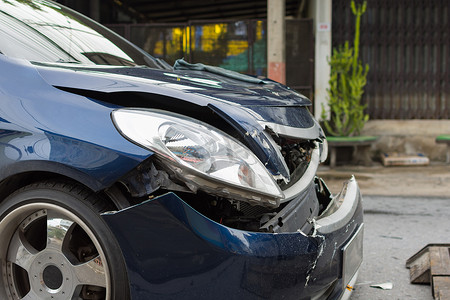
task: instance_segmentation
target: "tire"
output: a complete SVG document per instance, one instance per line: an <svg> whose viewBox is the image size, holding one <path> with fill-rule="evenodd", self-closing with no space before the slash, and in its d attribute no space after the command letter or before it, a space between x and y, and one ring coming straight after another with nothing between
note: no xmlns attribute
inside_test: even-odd
<svg viewBox="0 0 450 300"><path fill-rule="evenodd" d="M57 182L42 182L27 186L17 191L0 203L0 259L2 271L0 290L0 299L106 299L117 300L130 299L127 275L124 260L117 242L106 224L99 214L112 208L91 192L77 185Z"/></svg>

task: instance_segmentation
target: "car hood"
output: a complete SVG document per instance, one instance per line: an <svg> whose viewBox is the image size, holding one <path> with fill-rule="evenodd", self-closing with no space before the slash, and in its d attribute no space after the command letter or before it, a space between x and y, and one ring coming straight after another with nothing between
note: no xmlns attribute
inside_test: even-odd
<svg viewBox="0 0 450 300"><path fill-rule="evenodd" d="M205 71L183 70L160 70L141 66L133 67L98 66L76 66L64 64L41 64L34 64L40 68L40 72L44 77L57 85L92 89L108 92L123 90L137 90L148 91L148 86L165 86L188 93L194 93L215 98L235 104L247 106L263 105L268 106L311 106L310 100L288 87L268 79L261 80L258 84L235 79ZM116 80L121 85L105 85L104 83L111 80ZM71 77L66 72L64 76L59 76L63 70L73 72ZM91 81L93 77L106 79L103 81ZM44 68L48 71L52 69L55 76L51 76ZM76 77L80 80L74 81L70 80ZM131 85L122 85L128 81ZM82 81L81 76L87 79Z"/></svg>
<svg viewBox="0 0 450 300"><path fill-rule="evenodd" d="M183 113L182 107L184 103L209 108L237 130L245 141L274 176L280 176L285 179L289 180L289 172L280 153L268 132L274 133L293 138L312 139L323 139L323 133L320 127L309 112L307 108L311 103L307 98L293 90L276 82L266 79L257 84L231 78L203 71L181 70L163 70L141 67L77 66L62 64L35 64L34 65L44 80L53 86L68 91L89 96L89 91L108 95L130 93L146 93L156 96L165 96L168 108L171 104L170 99L176 99L179 112ZM140 102L130 101L134 105L124 105L138 107L151 107L152 96ZM102 97L103 102L109 97Z"/></svg>

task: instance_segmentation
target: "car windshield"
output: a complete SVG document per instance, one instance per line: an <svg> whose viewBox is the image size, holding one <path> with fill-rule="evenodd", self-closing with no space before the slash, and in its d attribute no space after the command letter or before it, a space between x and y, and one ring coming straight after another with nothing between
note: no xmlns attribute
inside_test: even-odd
<svg viewBox="0 0 450 300"><path fill-rule="evenodd" d="M165 68L164 62L157 60L108 29L70 9L49 1L5 0L0 0L0 53L11 57L20 58L35 62L70 63L89 65L103 65L126 66L144 65L156 68Z"/></svg>

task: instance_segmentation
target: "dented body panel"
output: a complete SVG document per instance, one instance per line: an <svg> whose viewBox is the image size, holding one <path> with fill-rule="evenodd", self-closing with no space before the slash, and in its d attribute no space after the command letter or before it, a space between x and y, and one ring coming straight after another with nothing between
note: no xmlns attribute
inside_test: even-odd
<svg viewBox="0 0 450 300"><path fill-rule="evenodd" d="M0 148L5 154L0 161L0 181L17 174L36 171L57 173L70 178L75 178L96 191L107 188L119 178L136 167L153 153L123 139L114 127L110 120L110 114L113 108L105 103L98 103L82 96L64 92L50 85L41 77L32 64L26 61L13 59L0 55Z"/></svg>
<svg viewBox="0 0 450 300"><path fill-rule="evenodd" d="M319 228L311 235L307 235L300 231L287 233L262 233L243 231L224 226L211 220L200 214L172 192L121 211L103 216L121 245L129 271L130 281L137 284L132 286L132 299L172 299L176 298L191 299L308 299L312 296L322 295L321 299L339 299L344 293L345 285L342 280L342 249L363 223L361 198L357 184L353 180L351 188L358 192L345 200L356 209L350 212L349 221L329 232L322 233Z"/></svg>
<svg viewBox="0 0 450 300"><path fill-rule="evenodd" d="M216 73L194 70L180 70L163 63L101 26L50 1L0 1L1 34L11 42L0 42L0 197L4 199L25 187L47 180L56 184L69 182L89 194L99 204L94 223L86 224L86 228L101 227L101 235L107 231L120 247L101 248L101 243L91 243L92 253L111 252L124 276L119 285L129 287L131 299L340 299L355 280L362 258L363 217L360 191L354 177L347 182L340 194L333 197L323 181L316 176L318 165L326 160L327 146L325 134L308 109L311 103L306 97L277 82L267 79L240 80L245 74L232 78L220 70ZM83 288L84 299L92 299L91 291L97 291L98 299L108 299L107 292L115 290L101 285L90 287L90 280ZM25 280L19 292L25 294L28 285L26 270L17 269ZM0 279L0 299L9 288L8 281ZM19 230L29 215L15 220L11 226ZM88 49L83 49L85 33L89 35ZM18 35L15 24L22 24L23 31ZM27 241L7 251L16 251ZM92 279L104 276L92 273ZM95 203L89 203L89 212Z"/></svg>

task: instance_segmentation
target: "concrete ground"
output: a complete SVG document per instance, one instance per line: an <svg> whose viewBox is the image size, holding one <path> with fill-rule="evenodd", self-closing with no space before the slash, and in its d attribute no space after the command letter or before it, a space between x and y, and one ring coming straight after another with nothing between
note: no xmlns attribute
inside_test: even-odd
<svg viewBox="0 0 450 300"><path fill-rule="evenodd" d="M379 196L364 196L364 257L354 291L350 300L433 300L432 291L430 284L423 285L410 283L410 271L405 267L406 260L428 244L449 243L450 229L450 198L432 197L401 197ZM388 290L371 287L383 283L392 283L392 288Z"/></svg>
<svg viewBox="0 0 450 300"><path fill-rule="evenodd" d="M439 197L450 198L450 164L432 162L429 166L413 166L385 167L380 164L376 164L370 167L360 166L341 166L331 169L327 166L319 166L318 176L323 178L325 182L333 194L337 193L341 190L343 182L354 175L359 184L363 197L366 195L385 196L424 197Z"/></svg>
<svg viewBox="0 0 450 300"><path fill-rule="evenodd" d="M429 300L433 299L430 285L418 285L409 283L409 271L405 267L406 260L423 247L430 243L449 243L450 222L448 218L450 211L450 165L442 163L433 163L428 166L402 167L384 167L380 163L371 167L355 166L341 166L331 169L327 166L320 166L318 175L323 178L333 194L337 193L341 190L343 182L354 174L360 186L364 201L365 222L364 245L364 259L351 300L381 300L388 299L401 300L405 299L418 300ZM371 285L389 282L393 284L392 290L373 289Z"/></svg>

